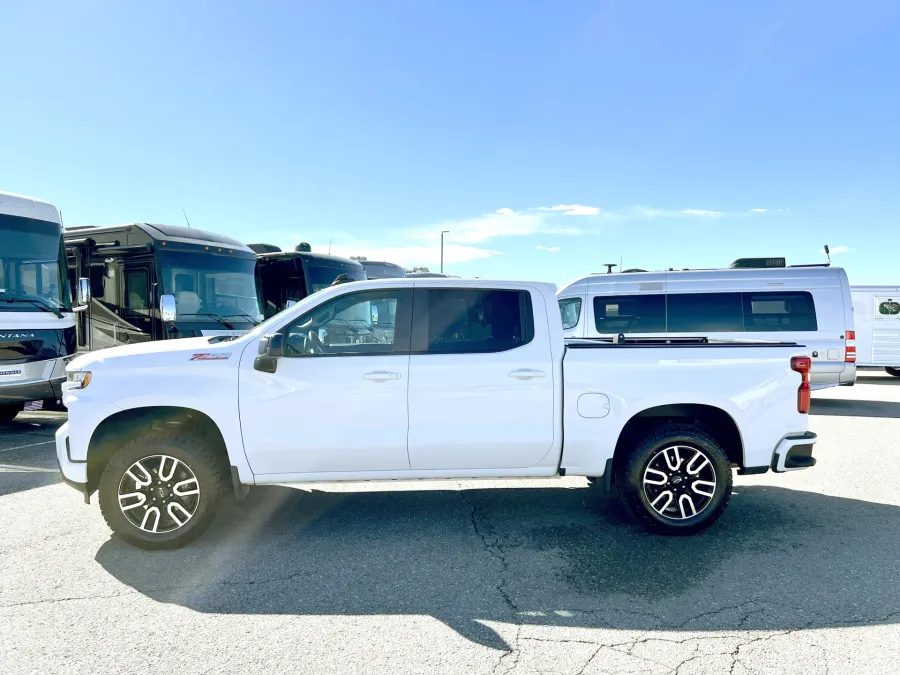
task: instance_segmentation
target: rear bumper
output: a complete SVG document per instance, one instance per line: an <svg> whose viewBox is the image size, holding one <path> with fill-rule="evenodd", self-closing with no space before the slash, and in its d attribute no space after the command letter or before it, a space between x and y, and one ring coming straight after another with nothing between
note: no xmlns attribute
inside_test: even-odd
<svg viewBox="0 0 900 675"><path fill-rule="evenodd" d="M67 422L58 429L55 436L56 450L58 465L64 482L71 487L79 491L84 497L87 504L89 496L87 481L87 461L73 460L70 453L69 432L69 423Z"/></svg>
<svg viewBox="0 0 900 675"><path fill-rule="evenodd" d="M818 438L814 432L806 432L802 434L791 435L782 439L774 451L771 466L772 470L778 473L813 467L816 463L816 459L812 455L813 447Z"/></svg>

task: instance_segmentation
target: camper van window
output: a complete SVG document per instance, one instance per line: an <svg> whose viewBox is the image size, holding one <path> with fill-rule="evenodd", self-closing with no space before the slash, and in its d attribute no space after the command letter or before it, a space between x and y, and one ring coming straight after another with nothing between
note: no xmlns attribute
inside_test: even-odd
<svg viewBox="0 0 900 675"><path fill-rule="evenodd" d="M367 279L364 270L356 267L350 269L343 267L322 265L304 264L306 270L308 282L309 292L313 293L331 286L337 277L342 274L346 274L354 281Z"/></svg>
<svg viewBox="0 0 900 675"><path fill-rule="evenodd" d="M0 311L34 312L47 311L47 308L64 309L70 308L71 304L64 250L61 246L60 226L54 223L8 215L0 215L0 229L5 246L0 252ZM19 302L30 298L37 302Z"/></svg>
<svg viewBox="0 0 900 675"><path fill-rule="evenodd" d="M743 332L744 325L741 293L691 293L689 294L672 294L668 296L668 333L692 332Z"/></svg>
<svg viewBox="0 0 900 675"><path fill-rule="evenodd" d="M817 331L817 322L814 302L811 294L807 292L764 292L762 293L744 293L744 322L746 331L755 332L782 331Z"/></svg>
<svg viewBox="0 0 900 675"><path fill-rule="evenodd" d="M880 302L879 307L878 305L879 314L883 316L893 316L900 315L900 302L892 301L888 301L884 302Z"/></svg>
<svg viewBox="0 0 900 675"><path fill-rule="evenodd" d="M262 319L256 287L255 261L251 259L172 251L160 255L162 290L160 294L174 295L179 318L189 317L193 321L213 321L204 314L239 318L242 313L257 321Z"/></svg>
<svg viewBox="0 0 900 675"><path fill-rule="evenodd" d="M654 295L598 296L593 299L596 328L598 332L611 334L624 333L664 333L666 329L666 296L659 294Z"/></svg>
<svg viewBox="0 0 900 675"><path fill-rule="evenodd" d="M125 279L125 291L126 295L125 302L127 313L133 316L147 316L149 313L148 290L148 275L147 270L141 269L127 271Z"/></svg>
<svg viewBox="0 0 900 675"><path fill-rule="evenodd" d="M569 298L559 301L559 306L562 318L563 329L570 329L578 325L582 303L581 298Z"/></svg>

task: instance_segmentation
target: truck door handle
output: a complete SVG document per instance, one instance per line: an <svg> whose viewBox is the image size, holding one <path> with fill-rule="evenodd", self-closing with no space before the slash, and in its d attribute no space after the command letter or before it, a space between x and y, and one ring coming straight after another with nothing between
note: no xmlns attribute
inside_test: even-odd
<svg viewBox="0 0 900 675"><path fill-rule="evenodd" d="M363 379L373 381L382 381L397 380L401 378L401 373L382 371L373 371L363 375Z"/></svg>
<svg viewBox="0 0 900 675"><path fill-rule="evenodd" d="M545 377L545 372L531 369L519 369L508 372L509 377L525 380Z"/></svg>

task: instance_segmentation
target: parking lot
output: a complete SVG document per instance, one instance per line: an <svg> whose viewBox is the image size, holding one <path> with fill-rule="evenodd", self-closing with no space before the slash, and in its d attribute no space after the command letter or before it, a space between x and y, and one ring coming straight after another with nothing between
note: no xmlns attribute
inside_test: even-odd
<svg viewBox="0 0 900 675"><path fill-rule="evenodd" d="M404 483L255 489L247 500L226 510L201 540L179 551L147 553L111 538L94 498L90 506L59 480L51 438L64 413L27 412L0 434L0 671L14 673L162 672L619 673L896 673L896 646L900 637L900 443L900 379L864 372L855 387L828 390L815 396L811 428L819 434L816 468L791 474L736 477L735 494L723 519L702 535L683 538L654 537L635 528L611 501L595 495L583 479Z"/></svg>

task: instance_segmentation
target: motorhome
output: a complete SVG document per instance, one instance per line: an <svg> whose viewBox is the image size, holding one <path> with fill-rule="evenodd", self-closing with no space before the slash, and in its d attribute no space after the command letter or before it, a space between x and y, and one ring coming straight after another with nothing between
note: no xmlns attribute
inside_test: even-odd
<svg viewBox="0 0 900 675"><path fill-rule="evenodd" d="M363 256L351 256L350 259L360 263L364 268L368 279L403 278L408 275L402 266L393 263L381 261L371 261Z"/></svg>
<svg viewBox="0 0 900 675"><path fill-rule="evenodd" d="M356 261L326 254L314 253L308 243L301 243L296 246L294 251L284 251L278 246L262 243L249 244L249 248L258 254L264 311L266 318L270 317L306 297L337 282L366 280L367 276L364 266Z"/></svg>
<svg viewBox="0 0 900 675"><path fill-rule="evenodd" d="M235 336L243 334L262 320L262 316L256 269L256 254L240 242L220 235L187 227L141 223L114 226L66 228L64 236L71 284L78 278L89 278L88 311L78 314L78 350L85 351L155 340L202 336Z"/></svg>
<svg viewBox="0 0 900 675"><path fill-rule="evenodd" d="M9 423L30 401L57 402L62 396L61 386L65 379L65 364L76 352L75 325L69 285L66 278L66 261L62 243L62 226L59 212L53 205L30 197L0 191L0 423Z"/></svg>
<svg viewBox="0 0 900 675"><path fill-rule="evenodd" d="M789 340L809 347L813 362L811 381L813 388L854 384L856 376L856 350L853 312L847 275L843 269L829 266L758 266L737 261L731 269L677 270L597 274L578 279L558 292L565 337L613 340L622 335L627 340L655 338L678 339L702 338L708 341L746 340L762 341Z"/></svg>
<svg viewBox="0 0 900 675"><path fill-rule="evenodd" d="M883 367L887 373L900 378L900 285L893 286L852 286L851 291L857 340L857 366L862 367Z"/></svg>

